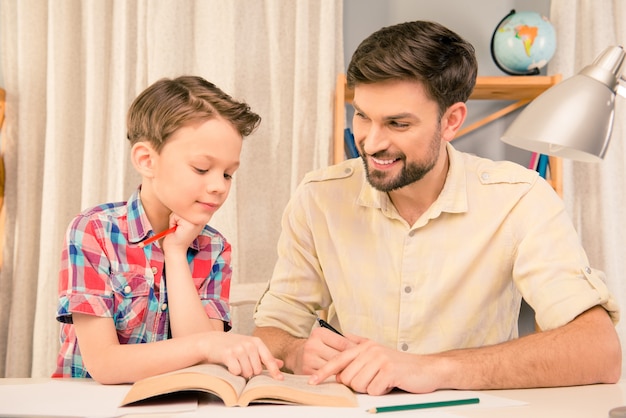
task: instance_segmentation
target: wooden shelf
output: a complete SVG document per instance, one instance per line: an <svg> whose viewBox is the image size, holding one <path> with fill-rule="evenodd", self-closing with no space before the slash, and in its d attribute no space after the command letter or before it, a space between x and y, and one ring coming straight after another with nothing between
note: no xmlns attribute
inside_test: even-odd
<svg viewBox="0 0 626 418"><path fill-rule="evenodd" d="M561 75L556 75L552 76L479 76L474 89L469 98L473 100L520 100L527 99L532 100L549 88L558 83L561 79Z"/></svg>
<svg viewBox="0 0 626 418"><path fill-rule="evenodd" d="M514 100L533 99L546 90L561 81L561 75L555 75L553 76L481 76L477 77L475 88L470 96L470 100ZM339 74L337 81L338 85L343 82L343 101L346 103L352 103L354 96L353 90L347 88L345 74Z"/></svg>
<svg viewBox="0 0 626 418"><path fill-rule="evenodd" d="M513 103L459 130L456 139L497 119L527 104L546 90L561 81L562 76L558 74L553 76L481 76L477 77L475 88L470 96L469 100L501 100L514 101ZM343 132L345 124L345 103L352 103L355 93L347 87L345 74L338 74L335 95L335 118L333 153L333 163L340 163L344 158ZM561 197L562 195L561 166L561 159L550 157L551 177L549 181Z"/></svg>

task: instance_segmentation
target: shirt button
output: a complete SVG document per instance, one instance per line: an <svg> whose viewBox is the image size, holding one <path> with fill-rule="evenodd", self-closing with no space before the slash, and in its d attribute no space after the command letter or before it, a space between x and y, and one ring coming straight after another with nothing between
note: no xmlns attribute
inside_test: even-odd
<svg viewBox="0 0 626 418"><path fill-rule="evenodd" d="M489 173L484 172L484 173L481 174L481 179L485 181L489 179L490 176Z"/></svg>
<svg viewBox="0 0 626 418"><path fill-rule="evenodd" d="M157 267L152 267L151 270L154 275L156 275L158 270Z"/></svg>
<svg viewBox="0 0 626 418"><path fill-rule="evenodd" d="M167 303L163 303L160 308L162 310L160 311L165 311L167 308Z"/></svg>
<svg viewBox="0 0 626 418"><path fill-rule="evenodd" d="M125 285L124 292L124 293L128 294L131 293L131 288L128 284L126 287Z"/></svg>
<svg viewBox="0 0 626 418"><path fill-rule="evenodd" d="M401 347L401 350L406 352L407 351L409 347L408 348L408 344L404 343L403 343Z"/></svg>
<svg viewBox="0 0 626 418"><path fill-rule="evenodd" d="M587 274L591 274L592 271L590 267L586 266L588 267L585 267L585 271Z"/></svg>
<svg viewBox="0 0 626 418"><path fill-rule="evenodd" d="M408 294L411 293L412 289L410 286L406 286L404 289L404 292Z"/></svg>

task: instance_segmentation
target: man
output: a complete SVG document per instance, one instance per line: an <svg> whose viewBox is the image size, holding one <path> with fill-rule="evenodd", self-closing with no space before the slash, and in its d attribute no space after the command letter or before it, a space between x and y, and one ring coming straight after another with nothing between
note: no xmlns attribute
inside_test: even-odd
<svg viewBox="0 0 626 418"><path fill-rule="evenodd" d="M560 199L545 181L534 172L510 162L496 162L459 152L449 144L466 118L466 102L474 86L477 68L473 47L457 35L437 23L418 21L383 28L363 41L354 54L347 71L348 84L355 91L353 130L362 157L308 174L285 209L274 274L255 312L256 333L293 373L311 374L311 384L332 376L360 393L383 394L395 388L418 393L444 389L486 389L558 386L618 381L621 371L621 346L613 325L618 319L618 307L605 286L603 273L588 267L588 260ZM541 331L519 339L517 324L522 297L534 308ZM318 310L329 310L329 319L343 335L314 326Z"/></svg>

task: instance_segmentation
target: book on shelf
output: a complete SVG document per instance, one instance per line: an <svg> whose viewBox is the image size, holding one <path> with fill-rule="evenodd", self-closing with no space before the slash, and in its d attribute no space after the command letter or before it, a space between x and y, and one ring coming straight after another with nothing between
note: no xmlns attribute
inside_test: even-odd
<svg viewBox="0 0 626 418"><path fill-rule="evenodd" d="M544 154L540 154L538 159L537 168L536 170L538 171L539 175L545 179L547 178L549 165L549 156Z"/></svg>
<svg viewBox="0 0 626 418"><path fill-rule="evenodd" d="M358 407L356 396L350 388L331 379L316 385L308 385L309 376L283 373L284 380L275 380L265 372L249 379L231 374L223 365L209 364L201 364L171 372L145 378L134 383L129 390L122 402L121 406L127 406L146 400L165 395L192 391L210 393L221 399L225 406L239 406L244 407L254 403L292 404L299 405L343 407Z"/></svg>
<svg viewBox="0 0 626 418"><path fill-rule="evenodd" d="M360 155L356 146L353 134L349 128L344 128L344 151L347 159L356 158Z"/></svg>
<svg viewBox="0 0 626 418"><path fill-rule="evenodd" d="M537 166L540 154L536 152L532 152L531 156L529 161L528 168L535 171L537 170Z"/></svg>
<svg viewBox="0 0 626 418"><path fill-rule="evenodd" d="M540 174L539 175L545 179L549 179L548 178L550 174L550 170L549 155L543 154L537 152L533 152L531 155L528 166L529 169L536 171Z"/></svg>

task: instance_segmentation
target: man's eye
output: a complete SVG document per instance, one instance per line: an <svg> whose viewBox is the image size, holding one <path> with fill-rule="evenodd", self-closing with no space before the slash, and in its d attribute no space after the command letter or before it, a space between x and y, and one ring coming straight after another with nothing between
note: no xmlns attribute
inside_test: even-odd
<svg viewBox="0 0 626 418"><path fill-rule="evenodd" d="M396 121L391 121L390 124L392 127L399 128L405 128L409 126L409 124Z"/></svg>

